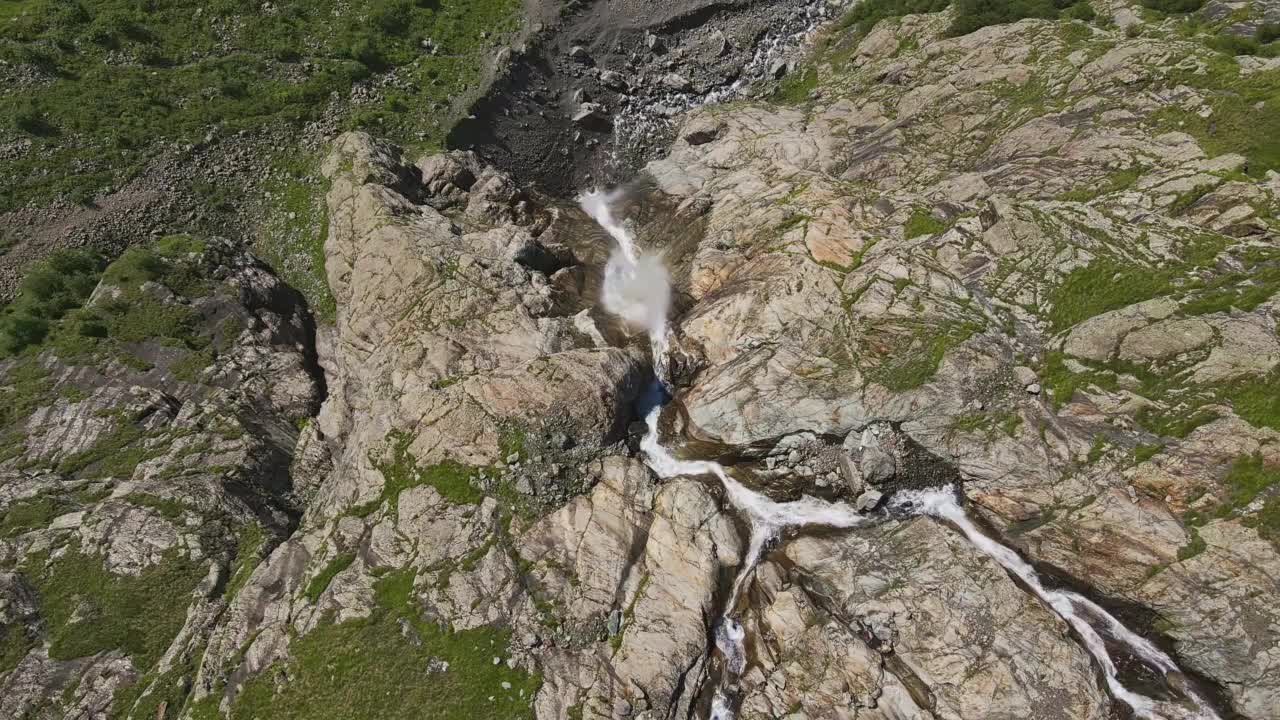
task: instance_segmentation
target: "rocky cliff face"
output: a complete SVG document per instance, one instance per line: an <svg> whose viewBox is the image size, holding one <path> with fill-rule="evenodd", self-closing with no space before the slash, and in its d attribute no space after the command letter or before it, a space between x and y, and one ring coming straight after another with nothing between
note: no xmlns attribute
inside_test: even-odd
<svg viewBox="0 0 1280 720"><path fill-rule="evenodd" d="M667 157L652 163L619 205L644 247L662 254L677 291L672 314L675 397L661 428L685 456L720 458L741 481L780 500L809 494L856 506L875 520L856 530L788 533L767 551L733 608L746 630L748 666L728 687L738 718L1102 718L1126 715L1077 633L948 523L878 510L882 493L954 484L977 519L1059 585L1081 590L1176 658L1175 684L1195 688L1224 717L1279 718L1280 445L1277 238L1280 181L1255 144L1232 144L1217 131L1274 111L1275 62L1227 59L1118 3L1097 3L1114 24L1028 20L947 39L948 13L883 20L865 38L833 30L815 45L799 103L713 105L688 114ZM600 309L600 277L612 241L572 204L540 195L466 152L412 158L364 134L339 136L323 169L330 183L325 268L337 305L336 323L315 329L294 295L253 259L223 243L170 238L111 264L85 306L65 316L43 347L0 365L7 387L0 490L0 619L4 624L0 706L11 717L403 717L706 718L727 670L713 628L747 552L742 524L717 484L696 476L658 481L636 450L635 404L654 373L647 339ZM1138 660L1118 655L1128 685L1165 693Z"/></svg>

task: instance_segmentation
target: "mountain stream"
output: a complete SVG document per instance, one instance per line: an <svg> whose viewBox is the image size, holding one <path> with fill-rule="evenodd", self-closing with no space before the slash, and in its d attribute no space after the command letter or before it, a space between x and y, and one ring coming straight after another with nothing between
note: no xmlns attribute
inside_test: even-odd
<svg viewBox="0 0 1280 720"><path fill-rule="evenodd" d="M867 524L883 517L860 513L846 505L809 497L794 502L777 502L741 484L720 464L713 461L679 459L662 441L658 426L661 409L671 396L668 370L670 281L661 255L642 252L625 223L615 218L611 207L619 197L616 193L587 192L578 199L583 210L609 234L617 245L606 267L602 295L605 310L648 333L656 375L644 401L647 431L640 444L645 462L660 479L714 475L723 486L728 501L751 528L747 551L714 629L716 647L723 656L730 680L746 669L745 630L733 612L747 579L759 562L766 547L785 529L811 527L845 529ZM993 559L1071 627L1082 646L1097 663L1109 693L1145 720L1219 720L1217 713L1193 690L1183 688L1181 701L1154 699L1125 687L1102 633L1166 679L1182 677L1175 661L1146 639L1130 630L1100 606L1077 593L1046 588L1035 569L1010 548L985 535L963 509L951 487L899 493L887 502L894 515L924 515L948 522L961 532L976 548ZM733 702L721 686L713 698L710 720L733 720ZM1180 681L1168 686L1186 688Z"/></svg>

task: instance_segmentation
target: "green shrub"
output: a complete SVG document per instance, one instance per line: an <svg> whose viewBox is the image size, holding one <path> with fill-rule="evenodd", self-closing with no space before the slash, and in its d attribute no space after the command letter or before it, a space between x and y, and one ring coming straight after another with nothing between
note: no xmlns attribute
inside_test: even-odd
<svg viewBox="0 0 1280 720"><path fill-rule="evenodd" d="M15 313L5 317L0 325L0 355L6 356L16 354L26 347L39 345L45 338L49 331L49 321L23 313Z"/></svg>
<svg viewBox="0 0 1280 720"><path fill-rule="evenodd" d="M1225 54L1234 56L1257 55L1261 54L1261 46L1256 39L1228 33L1220 33L1209 40L1209 46L1216 50Z"/></svg>
<svg viewBox="0 0 1280 720"><path fill-rule="evenodd" d="M852 29L855 35L864 35L870 32L878 22L885 19L910 14L919 14L939 12L946 9L950 4L950 0L862 0L841 18L839 25L843 29Z"/></svg>
<svg viewBox="0 0 1280 720"><path fill-rule="evenodd" d="M953 23L948 30L948 35L955 36L967 34L986 26L1013 22L1027 18L1055 19L1061 17L1089 20L1096 15L1087 0L956 0ZM852 29L856 36L868 34L880 20L904 15L939 12L954 4L949 0L864 0L843 16L840 22L841 29Z"/></svg>
<svg viewBox="0 0 1280 720"><path fill-rule="evenodd" d="M1194 12L1199 10L1203 7L1205 0L1142 0L1142 5L1147 8L1168 14L1182 14Z"/></svg>
<svg viewBox="0 0 1280 720"><path fill-rule="evenodd" d="M1055 0L957 0L955 18L947 33L952 36L965 35L987 26L1013 22L1027 18L1041 18L1048 19L1057 18L1060 8Z"/></svg>
<svg viewBox="0 0 1280 720"><path fill-rule="evenodd" d="M203 349L208 343L208 339L200 334L201 317L198 311L186 305L164 303L146 295L138 295L132 298L111 300L100 304L109 338L120 343L137 343L153 341L194 350Z"/></svg>
<svg viewBox="0 0 1280 720"><path fill-rule="evenodd" d="M38 104L29 101L14 110L12 114L12 123L14 128L20 132L33 136L42 137L57 135L57 128L50 123L47 117Z"/></svg>
<svg viewBox="0 0 1280 720"><path fill-rule="evenodd" d="M1280 23L1266 23L1258 27L1255 36L1257 42L1264 45L1280 40Z"/></svg>
<svg viewBox="0 0 1280 720"><path fill-rule="evenodd" d="M59 250L28 269L18 288L16 298L0 311L0 357L7 357L39 344L45 339L53 323L85 302L96 286L105 261L97 252L83 249Z"/></svg>
<svg viewBox="0 0 1280 720"><path fill-rule="evenodd" d="M162 260L152 249L142 246L135 246L127 249L107 267L103 274L103 280L111 284L127 288L134 287L159 278L166 268Z"/></svg>
<svg viewBox="0 0 1280 720"><path fill-rule="evenodd" d="M1077 3L1067 8L1063 14L1066 18L1078 20L1085 22L1090 22L1097 18L1096 12L1090 2L1086 0Z"/></svg>

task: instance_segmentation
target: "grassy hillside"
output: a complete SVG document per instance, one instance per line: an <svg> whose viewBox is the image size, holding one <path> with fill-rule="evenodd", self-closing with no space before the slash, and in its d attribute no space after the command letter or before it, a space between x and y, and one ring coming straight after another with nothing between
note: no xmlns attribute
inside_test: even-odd
<svg viewBox="0 0 1280 720"><path fill-rule="evenodd" d="M496 40L517 27L520 0L373 0L364 4L325 0L278 0L269 4L248 0L0 0L0 100L0 146L28 148L24 151L0 153L0 211L61 197L84 203L133 177L161 152L276 124L294 128L332 110L346 126L369 126L399 140L428 145L444 132L441 109L477 82ZM368 103L349 103L352 88L360 82L377 88Z"/></svg>

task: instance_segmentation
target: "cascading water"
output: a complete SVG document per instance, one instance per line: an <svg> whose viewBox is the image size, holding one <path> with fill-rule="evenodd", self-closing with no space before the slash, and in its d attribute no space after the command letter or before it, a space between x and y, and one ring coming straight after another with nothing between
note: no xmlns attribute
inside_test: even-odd
<svg viewBox="0 0 1280 720"><path fill-rule="evenodd" d="M965 512L950 489L934 489L900 493L893 498L892 505L949 521L976 547L1022 581L1032 592L1073 628L1086 649L1102 669L1104 679L1112 696L1128 704L1137 716L1151 720L1218 720L1218 715L1199 697L1189 690L1186 695L1194 707L1186 708L1175 703L1158 701L1130 690L1120 682L1117 669L1105 645L1103 638L1085 616L1091 616L1102 624L1111 637L1128 647L1138 658L1166 675L1179 671L1173 660L1147 640L1131 631L1101 607L1077 593L1046 588L1033 568L1014 551L982 533Z"/></svg>
<svg viewBox="0 0 1280 720"><path fill-rule="evenodd" d="M655 255L639 255L627 227L613 218L611 203L618 198L617 193L585 193L580 199L581 207L609 233L617 245L606 266L602 292L602 300L606 310L630 324L646 330L650 340L657 377L665 384L667 380L667 317L670 301L670 286L666 270L661 258Z"/></svg>
<svg viewBox="0 0 1280 720"><path fill-rule="evenodd" d="M743 515L751 530L747 553L737 574L715 629L716 646L724 656L728 672L735 677L745 669L744 630L732 614L746 577L757 565L766 545L785 528L808 526L847 528L867 522L868 518L847 507L808 497L795 502L779 503L738 483L719 462L679 460L661 441L658 423L670 387L667 371L669 280L660 256L639 254L629 230L614 218L610 207L617 195L592 192L580 197L581 207L606 230L618 245L606 266L602 302L611 313L649 332L656 377L645 399L647 432L640 445L647 464L660 478L713 475L722 483L729 503ZM729 702L719 691L712 703L712 720L728 720L733 717Z"/></svg>
<svg viewBox="0 0 1280 720"><path fill-rule="evenodd" d="M867 523L871 519L844 505L807 497L795 502L779 503L738 483L721 464L711 461L680 460L662 443L658 427L660 414L670 389L667 372L669 280L661 257L640 253L628 228L614 218L611 206L617 195L592 192L580 197L580 206L608 232L618 245L605 270L603 301L607 311L648 332L652 350L656 377L645 399L647 432L640 444L646 463L660 478L713 475L720 481L732 506L745 517L750 529L748 548L716 626L714 639L732 678L745 670L744 629L733 614L746 579L759 562L766 546L786 528L810 526L849 528ZM1103 639L1088 618L1098 622L1112 638L1128 647L1139 658L1166 676L1179 670L1171 658L1142 637L1136 635L1098 605L1075 593L1045 588L1033 568L1012 550L981 533L948 489L898 493L891 503L897 510L932 516L953 523L975 546L1021 580L1043 602L1072 627L1100 667L1111 695L1129 705L1137 716L1150 720L1219 720L1218 716L1201 698L1188 691L1189 709L1172 702L1155 700L1125 688ZM732 720L732 706L722 691L717 691L712 701L711 720Z"/></svg>

